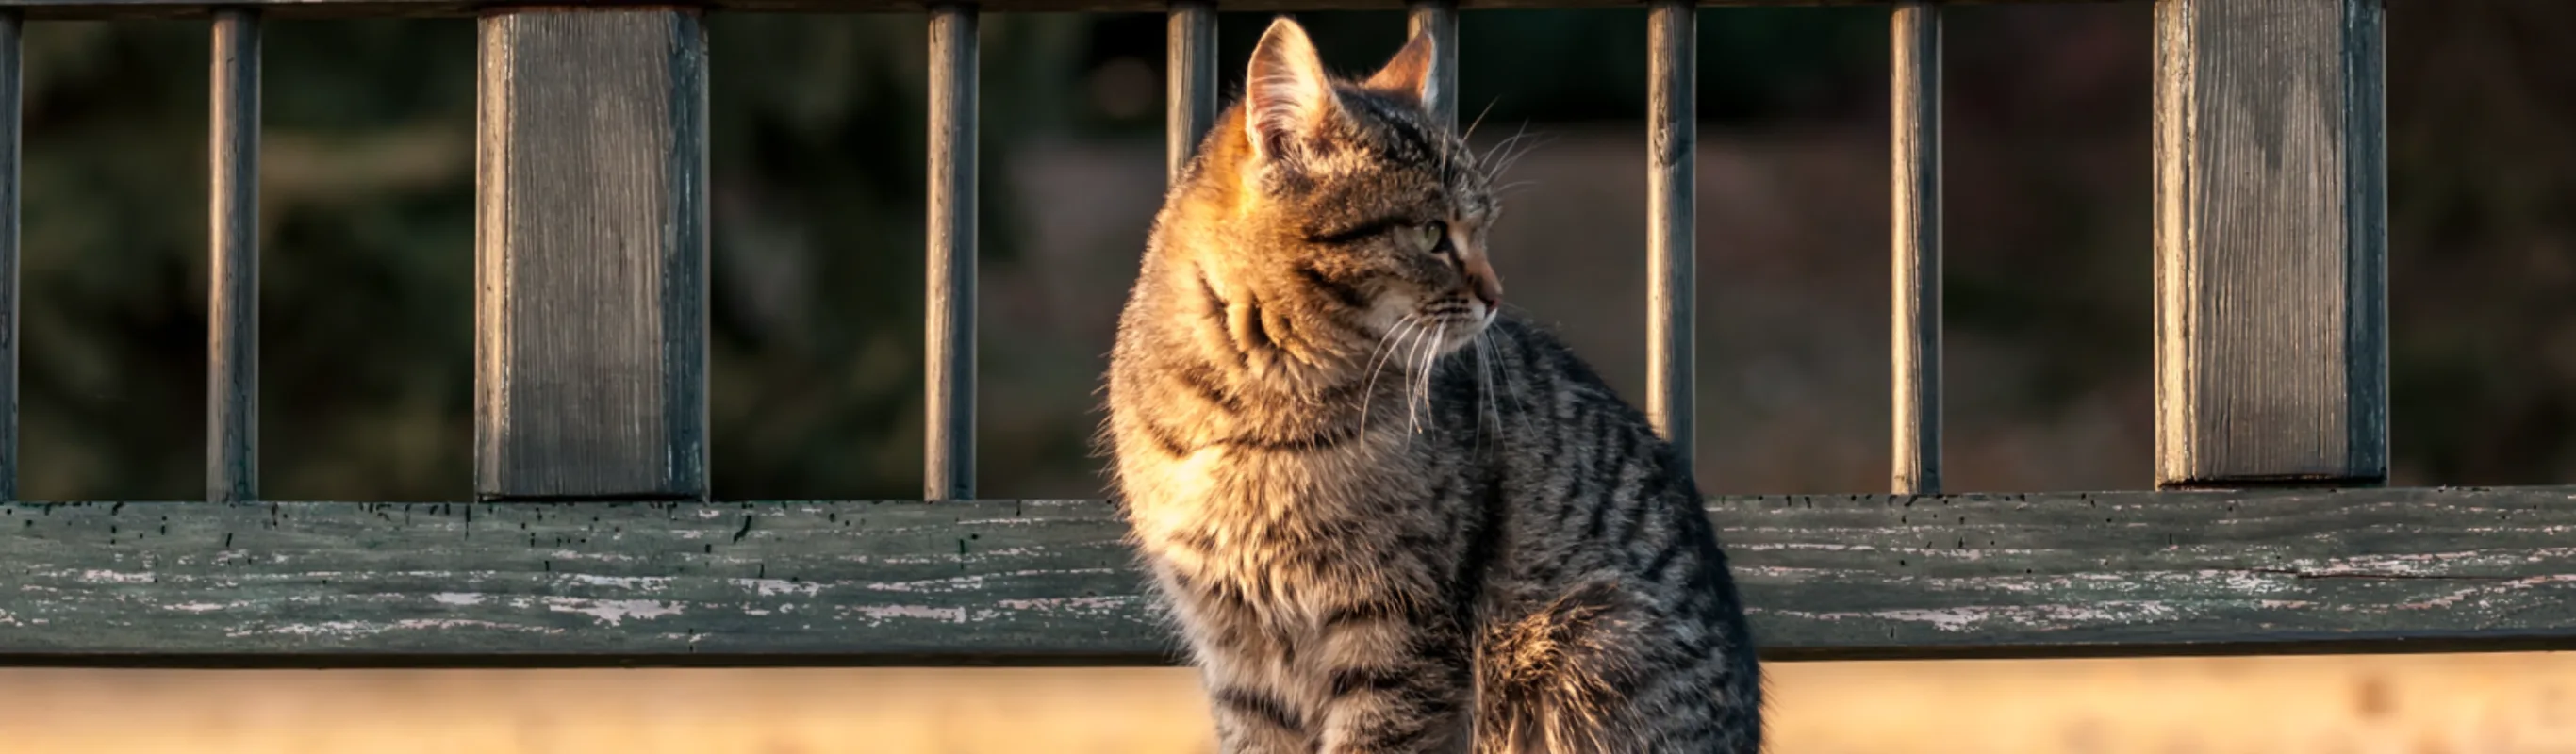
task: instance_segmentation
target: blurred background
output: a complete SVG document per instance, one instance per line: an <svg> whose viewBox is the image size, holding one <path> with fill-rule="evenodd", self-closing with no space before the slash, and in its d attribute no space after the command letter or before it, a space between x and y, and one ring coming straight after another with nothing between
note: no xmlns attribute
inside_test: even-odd
<svg viewBox="0 0 2576 754"><path fill-rule="evenodd" d="M720 499L915 497L921 461L924 23L898 16L712 16L714 276L713 476ZM263 492L274 499L447 500L471 494L473 21L278 21L267 24L262 198ZM1947 474L1955 491L2146 487L2152 458L2149 3L1952 6L1946 17ZM1857 492L1887 486L1887 9L1867 6L1703 10L1699 29L1700 478L1711 493ZM2576 65L2576 4L2546 0L2388 0L2394 480L2399 485L2576 483ZM84 698L122 716L159 708L175 738L133 750L216 750L216 729L254 736L230 751L394 751L325 735L329 725L503 725L471 751L1205 751L1204 722L1186 674L1139 670L402 673L0 672L0 739L107 751L115 731L78 726ZM32 499L185 499L201 495L206 325L206 26L201 20L27 25L22 354L23 494ZM1163 16L1038 14L984 18L980 492L989 497L1094 497L1103 483L1087 447L1111 330L1162 187ZM2576 752L2576 708L2575 664L2560 656L1782 665L1784 751ZM1526 131L1541 141L1512 178L1529 180L1494 235L1495 258L1519 305L1557 326L1629 396L1643 390L1644 11L1470 11L1461 18L1462 113L1484 145ZM1402 42L1399 12L1304 14L1332 67L1365 73ZM737 721L694 746L533 734L527 726L636 732L661 703ZM988 748L970 731L1053 720L1145 737ZM1220 37L1229 99L1265 15L1225 14ZM807 713L852 730L929 730L869 740L758 738ZM1981 699L1981 726L2027 725L2029 737L1963 733L1961 698ZM495 711L533 694L581 699L543 719ZM2312 725L2332 738L2251 738L2252 725ZM1908 734L1866 739L1845 705ZM2446 733L2346 735L2394 719ZM903 704L985 711L942 718Z"/></svg>

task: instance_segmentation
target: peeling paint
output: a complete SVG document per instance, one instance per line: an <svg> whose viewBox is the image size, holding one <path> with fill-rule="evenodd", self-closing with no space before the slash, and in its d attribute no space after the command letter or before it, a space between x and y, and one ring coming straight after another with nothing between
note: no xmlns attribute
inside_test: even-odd
<svg viewBox="0 0 2576 754"><path fill-rule="evenodd" d="M471 606L478 605L484 602L486 598L484 594L443 592L431 595L431 599L440 604L455 606Z"/></svg>
<svg viewBox="0 0 2576 754"><path fill-rule="evenodd" d="M964 607L936 607L912 605L865 605L846 609L843 615L871 619L873 625L899 619L940 621L963 623L968 618Z"/></svg>
<svg viewBox="0 0 2576 754"><path fill-rule="evenodd" d="M381 623L361 621L331 621L319 623L298 623L228 631L227 638L242 638L266 634L347 639L398 631L447 630L463 628L482 628L524 633L559 634L563 631L557 628L511 624L485 620L459 619L406 619Z"/></svg>
<svg viewBox="0 0 2576 754"><path fill-rule="evenodd" d="M816 581L793 582L777 579L731 579L731 583L740 587L753 590L760 596L766 597L791 594L809 596L819 594L823 585Z"/></svg>
<svg viewBox="0 0 2576 754"><path fill-rule="evenodd" d="M592 550L557 549L547 553L546 558L559 561L584 561L625 563L638 561L640 558L630 555Z"/></svg>
<svg viewBox="0 0 2576 754"><path fill-rule="evenodd" d="M561 578L580 584L643 591L658 591L667 589L671 581L671 577L636 577L606 576L590 574L564 574Z"/></svg>
<svg viewBox="0 0 2576 754"><path fill-rule="evenodd" d="M2193 573L2202 581L2231 591L2249 595L2278 593L2292 590L2296 588L2286 577L2262 574L2243 570L2204 570Z"/></svg>
<svg viewBox="0 0 2576 754"><path fill-rule="evenodd" d="M973 574L942 579L934 579L863 584L866 589L878 591L909 592L950 592L986 589L986 579L1004 579L1030 577L1055 577L1077 575L1100 575L1118 573L1116 569L1104 568L1082 569L1022 570L985 574Z"/></svg>
<svg viewBox="0 0 2576 754"><path fill-rule="evenodd" d="M1142 598L1134 596L1096 596L1092 597L1064 597L1025 599L1004 599L996 603L1001 609L1008 610L1051 612L1108 613L1132 608Z"/></svg>
<svg viewBox="0 0 2576 754"><path fill-rule="evenodd" d="M1727 543L1724 548L1730 551L1808 550L1841 552L1846 551L1857 551L1862 552L1877 551L1876 547L1865 545L1813 542L1764 542L1762 543Z"/></svg>
<svg viewBox="0 0 2576 754"><path fill-rule="evenodd" d="M80 571L76 578L83 581L98 583L150 583L155 578L150 573L132 573L93 569Z"/></svg>
<svg viewBox="0 0 2576 754"><path fill-rule="evenodd" d="M2003 623L2020 632L2043 632L2106 625L2129 624L2171 618L2180 613L2173 606L2158 602L2103 602L2089 605L1969 606L1933 609L1898 609L1844 612L1811 612L1791 610L1747 610L1756 613L1764 613L1826 623L1842 623L1885 621L1922 625L1947 634L1980 630L1988 623Z"/></svg>
<svg viewBox="0 0 2576 754"><path fill-rule="evenodd" d="M2484 607L2489 597L2521 591L2544 585L2567 583L2576 584L2576 573L2535 576L2460 589L2439 597L2398 605L2397 609L2418 610L2456 607L2465 602Z"/></svg>
<svg viewBox="0 0 2576 754"><path fill-rule="evenodd" d="M1947 610L1893 610L1872 612L1868 616L1901 621L1926 623L1942 631L1960 631L1988 618L1984 611L1975 609L1951 609Z"/></svg>
<svg viewBox="0 0 2576 754"><path fill-rule="evenodd" d="M597 600L557 597L547 597L544 601L549 611L588 614L602 624L615 626L630 618L644 620L683 613L681 603L650 600Z"/></svg>

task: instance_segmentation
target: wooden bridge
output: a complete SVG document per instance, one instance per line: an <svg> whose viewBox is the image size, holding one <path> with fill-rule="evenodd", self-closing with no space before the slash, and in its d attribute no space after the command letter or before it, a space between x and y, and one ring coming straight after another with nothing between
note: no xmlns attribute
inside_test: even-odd
<svg viewBox="0 0 2576 754"><path fill-rule="evenodd" d="M501 4L448 0L261 0L217 5L159 0L0 0L0 361L0 500L0 657L0 664L165 666L1059 664L1163 663L1174 659L1107 503L1090 500L977 500L974 491L977 18L986 11L1168 11L1170 162L1177 167L1216 113L1215 13L1395 7L1365 0L1019 0L933 5L885 0L726 0L696 4ZM1768 655L1777 659L2576 649L2576 488L2389 489L2382 7L2379 0L2156 0L2157 469L2153 492L1944 495L1940 488L1940 3L1898 3L1892 13L1894 490L1887 495L1729 497L1710 501ZM735 12L926 12L930 54L927 468L923 501L708 501L708 75L704 13ZM475 500L444 503L276 502L259 496L256 412L260 24L266 16L475 15L479 20ZM15 500L20 31L26 19L210 16L213 35L209 463L205 501L36 503ZM1695 4L1648 0L1650 78L1649 413L1686 449L1691 431ZM1411 25L1443 39L1437 75L1454 80L1458 2L1410 3ZM1608 0L1497 0L1477 7L1632 7Z"/></svg>

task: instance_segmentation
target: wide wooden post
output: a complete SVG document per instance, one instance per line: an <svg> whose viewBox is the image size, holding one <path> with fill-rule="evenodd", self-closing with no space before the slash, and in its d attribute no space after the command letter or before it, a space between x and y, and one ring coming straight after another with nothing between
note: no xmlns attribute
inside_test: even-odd
<svg viewBox="0 0 2576 754"><path fill-rule="evenodd" d="M707 55L699 13L682 9L588 10L534 9L496 11L481 18L477 173L477 493L485 499L704 499L707 495Z"/></svg>
<svg viewBox="0 0 2576 754"><path fill-rule="evenodd" d="M2386 197L2381 0L2159 0L2157 7L2156 168L2158 486L2230 486L2252 483L2378 484L2387 476Z"/></svg>

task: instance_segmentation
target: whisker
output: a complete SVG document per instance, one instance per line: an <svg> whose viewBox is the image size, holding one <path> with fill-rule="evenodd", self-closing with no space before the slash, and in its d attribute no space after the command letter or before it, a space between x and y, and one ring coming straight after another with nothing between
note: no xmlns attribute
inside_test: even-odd
<svg viewBox="0 0 2576 754"><path fill-rule="evenodd" d="M1516 144L1533 136L1528 130L1528 125L1526 120L1519 130L1512 136L1499 141L1479 156L1479 167L1486 166L1495 154L1511 154L1511 148ZM1493 173L1499 171L1487 171Z"/></svg>
<svg viewBox="0 0 2576 754"><path fill-rule="evenodd" d="M1490 190L1490 195L1497 199L1507 198L1525 189L1539 185L1540 181L1532 180L1524 180L1510 183Z"/></svg>
<svg viewBox="0 0 2576 754"><path fill-rule="evenodd" d="M1539 147L1551 142L1554 137L1534 134L1531 140L1508 153L1499 164L1488 171L1488 175L1499 176L1508 174L1522 158L1533 152Z"/></svg>
<svg viewBox="0 0 2576 754"><path fill-rule="evenodd" d="M1440 353L1448 349L1448 316L1440 320L1440 328L1428 347L1422 350L1422 373L1413 377L1422 397L1422 413L1432 418L1432 425L1440 425L1440 416L1432 405L1432 372L1440 368Z"/></svg>
<svg viewBox="0 0 2576 754"><path fill-rule="evenodd" d="M1444 315L1437 320L1437 325L1428 336L1420 354L1420 366L1415 376L1415 391L1422 415L1417 432L1438 429L1438 417L1432 390L1432 379L1446 350L1451 317Z"/></svg>
<svg viewBox="0 0 2576 754"><path fill-rule="evenodd" d="M1505 176L1521 159L1539 147L1551 142L1554 138L1548 134L1528 132L1525 125L1523 131L1494 145L1484 156L1490 163L1486 172L1489 178Z"/></svg>
<svg viewBox="0 0 2576 754"><path fill-rule="evenodd" d="M1419 412L1426 401L1417 387L1418 368L1414 364L1424 352L1435 347L1441 324L1436 316L1425 315L1424 326L1416 330L1411 350L1406 354L1405 375L1406 402L1409 438L1420 431Z"/></svg>
<svg viewBox="0 0 2576 754"><path fill-rule="evenodd" d="M1412 364L1416 361L1422 361L1425 351L1436 350L1436 334L1441 324L1436 322L1422 329L1424 337L1419 339L1413 352L1407 354L1408 366L1413 368L1414 374L1407 374L1407 410L1408 432L1418 433L1421 429L1419 412L1422 404L1427 403L1427 396L1419 386L1421 368Z"/></svg>
<svg viewBox="0 0 2576 754"><path fill-rule="evenodd" d="M1502 429L1502 397L1499 393L1499 381L1495 375L1501 368L1495 354L1497 348L1493 345L1491 336L1488 332L1480 334L1480 360L1484 368L1481 372L1488 395L1488 404L1495 430L1499 434Z"/></svg>
<svg viewBox="0 0 2576 754"><path fill-rule="evenodd" d="M1470 123L1461 135L1460 141L1464 142L1471 139L1477 127L1499 101L1499 97L1488 101L1489 102Z"/></svg>
<svg viewBox="0 0 2576 754"><path fill-rule="evenodd" d="M1407 315L1400 319L1372 353L1373 357L1363 389L1363 401L1360 413L1360 435L1365 437L1370 416L1370 403L1374 393L1374 384L1383 367L1397 350L1396 345L1412 326L1421 322L1419 313Z"/></svg>
<svg viewBox="0 0 2576 754"><path fill-rule="evenodd" d="M1416 376L1417 393L1423 415L1431 415L1435 425L1437 420L1432 403L1431 382L1433 373L1445 347L1447 320L1446 315L1429 330L1428 342L1422 350L1421 365ZM1417 422L1416 431L1421 427Z"/></svg>

